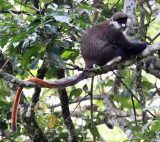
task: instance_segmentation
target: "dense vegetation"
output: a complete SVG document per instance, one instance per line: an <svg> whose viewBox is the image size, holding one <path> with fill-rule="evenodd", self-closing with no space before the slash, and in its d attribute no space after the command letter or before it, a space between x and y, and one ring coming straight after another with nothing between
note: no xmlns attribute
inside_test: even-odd
<svg viewBox="0 0 160 142"><path fill-rule="evenodd" d="M160 120L159 116L160 92L159 87L160 83L159 78L160 60L159 51L141 60L139 60L130 66L122 67L117 70L101 75L95 77L93 87L90 79L81 82L74 86L60 89L35 88L35 90L26 87L20 103L18 122L18 131L12 134L11 127L11 116L13 103L17 88L19 83L13 83L13 78L7 79L6 75L0 72L0 141L10 142L11 141L77 141L91 141L95 139L98 141L123 141L131 139L142 140L146 141L157 140L160 136ZM0 0L0 68L6 73L23 80L33 76L46 80L54 80L77 74L84 69L85 65L80 52L81 34L95 23L101 22L111 17L115 10L123 11L124 0L99 0L100 5L96 5L96 0L92 1L84 0L80 1L62 0ZM148 2L142 2L138 1L138 6L136 10L136 14L135 36L142 40L146 40L150 44L156 43L160 40L159 25ZM143 7L144 21L140 26L142 10ZM94 104L90 106L90 96L92 95ZM31 108L31 114L27 114ZM160 1L155 1L159 5ZM98 11L99 15L96 15Z"/></svg>

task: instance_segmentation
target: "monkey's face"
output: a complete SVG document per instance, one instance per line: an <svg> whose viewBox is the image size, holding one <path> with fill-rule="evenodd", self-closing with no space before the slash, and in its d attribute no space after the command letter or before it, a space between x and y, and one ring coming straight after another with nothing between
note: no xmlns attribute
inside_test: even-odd
<svg viewBox="0 0 160 142"><path fill-rule="evenodd" d="M111 20L110 25L114 27L114 28L118 30L125 31L127 27L127 20L128 16L124 13L122 12L118 12L114 14Z"/></svg>

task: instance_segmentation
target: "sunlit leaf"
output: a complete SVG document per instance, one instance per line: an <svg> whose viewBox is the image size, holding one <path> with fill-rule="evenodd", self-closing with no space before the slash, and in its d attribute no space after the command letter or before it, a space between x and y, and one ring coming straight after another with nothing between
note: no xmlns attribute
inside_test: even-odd
<svg viewBox="0 0 160 142"><path fill-rule="evenodd" d="M42 110L45 111L47 110L47 107L45 105Z"/></svg>
<svg viewBox="0 0 160 142"><path fill-rule="evenodd" d="M74 62L74 60L78 57L79 53L79 50L65 50L61 56L62 59L64 60L68 60L69 59Z"/></svg>
<svg viewBox="0 0 160 142"><path fill-rule="evenodd" d="M160 131L160 119L159 121L152 124L151 129L155 132L156 131Z"/></svg>

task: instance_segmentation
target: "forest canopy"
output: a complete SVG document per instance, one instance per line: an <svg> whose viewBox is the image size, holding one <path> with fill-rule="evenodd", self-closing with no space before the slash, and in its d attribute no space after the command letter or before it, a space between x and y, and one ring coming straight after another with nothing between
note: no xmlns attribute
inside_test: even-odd
<svg viewBox="0 0 160 142"><path fill-rule="evenodd" d="M156 141L160 140L160 79L160 0L129 0L33 0L0 0L0 97L0 141L9 142L20 141L42 141L46 142L51 141L70 141L74 142L81 141L100 141L104 142L109 141L149 141ZM104 66L95 66L90 69L85 69L85 64L80 51L80 46L82 45L81 36L83 33L87 33L87 29L95 25L111 18L113 14L118 11L125 12L129 18L128 27L124 34L128 40L135 41L147 41L147 47L139 56L135 55L125 60L118 58ZM72 80L83 71L87 71L89 73L88 77L83 78L80 82L75 85L64 88L48 88L33 82L25 81L28 78L35 77L53 83L60 83L67 80ZM17 123L17 133L12 133L12 110L16 92L19 86L24 87L20 102Z"/></svg>

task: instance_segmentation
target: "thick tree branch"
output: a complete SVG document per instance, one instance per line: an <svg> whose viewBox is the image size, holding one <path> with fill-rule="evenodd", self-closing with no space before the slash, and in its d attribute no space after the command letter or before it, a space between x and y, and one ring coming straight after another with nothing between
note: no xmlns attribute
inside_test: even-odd
<svg viewBox="0 0 160 142"><path fill-rule="evenodd" d="M131 58L125 61L115 62L114 62L110 64L108 64L104 66L99 69L100 68L96 69L90 69L84 70L90 72L89 76L85 78L81 78L81 80L85 79L98 75L106 73L110 71L117 70L117 69L121 69L132 64L136 62L137 60L134 55L134 57ZM39 85L35 83L21 80L22 79L17 79L17 78L7 73L6 73L2 70L0 70L0 78L4 78L3 79L19 86L26 87L45 87L40 85ZM152 45L148 45L146 49L143 51L141 55L139 55L139 60L142 59L158 50L160 50L160 42L158 42ZM49 81L47 82L54 83L58 83L56 84L60 83L67 82L75 79L78 75L74 75L76 76L67 77L53 81Z"/></svg>

